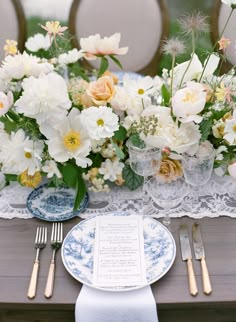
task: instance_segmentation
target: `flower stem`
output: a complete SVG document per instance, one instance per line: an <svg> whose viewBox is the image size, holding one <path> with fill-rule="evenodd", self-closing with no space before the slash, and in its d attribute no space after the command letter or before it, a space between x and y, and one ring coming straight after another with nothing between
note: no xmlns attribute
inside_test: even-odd
<svg viewBox="0 0 236 322"><path fill-rule="evenodd" d="M172 65L171 74L171 78L170 91L171 97L172 99L173 89L173 85L174 71L175 60L176 56L174 54L172 57Z"/></svg>
<svg viewBox="0 0 236 322"><path fill-rule="evenodd" d="M206 62L203 68L202 72L200 76L199 82L201 82L203 76L207 65L209 61L211 55L215 50L218 43L218 40L220 40L223 35L225 31L229 21L232 15L234 8L231 8L231 11L228 17L225 25L217 41L215 43L210 53L207 58Z"/></svg>
<svg viewBox="0 0 236 322"><path fill-rule="evenodd" d="M192 50L191 59L190 59L186 69L183 75L180 83L179 88L181 88L184 78L193 60L193 59L195 52L195 33L193 29L192 32Z"/></svg>

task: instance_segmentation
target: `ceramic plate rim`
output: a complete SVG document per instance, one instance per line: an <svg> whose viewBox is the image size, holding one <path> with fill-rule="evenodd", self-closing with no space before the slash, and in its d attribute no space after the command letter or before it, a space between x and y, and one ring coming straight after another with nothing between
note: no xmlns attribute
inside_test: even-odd
<svg viewBox="0 0 236 322"><path fill-rule="evenodd" d="M64 266L68 273L76 280L82 284L83 284L91 288L103 291L116 292L123 292L135 290L143 288L152 284L156 282L162 278L170 269L173 265L176 258L176 245L175 240L173 236L169 230L160 222L154 218L151 217L146 215L142 215L143 218L147 218L157 223L168 233L173 245L173 254L172 259L169 265L169 267L156 278L155 278L146 284L144 285L133 286L125 288L113 287L114 288L106 287L100 287L92 285L78 278L74 273L70 271L65 263L65 261L63 253L64 246L66 239L78 225L83 222L83 223L87 221L91 220L98 216L99 215L96 216L96 215L89 218L82 220L70 229L66 235L63 241L63 243L61 249L61 258ZM110 213L111 214L105 214L105 216L110 215L115 215ZM129 213L128 213L125 215L133 215Z"/></svg>
<svg viewBox="0 0 236 322"><path fill-rule="evenodd" d="M89 196L87 192L86 193L83 200L82 200L80 208L78 209L74 212L72 211L69 216L65 218L61 218L55 217L55 219L47 219L40 216L34 213L34 212L30 205L29 206L30 199L35 193L41 189L44 189L45 187L50 188L55 188L53 187L48 187L48 184L42 184L29 193L29 194L26 201L26 206L28 210L34 217L43 221L50 222L65 221L73 218L79 215L87 206L89 202ZM65 187L61 187L60 188L68 189L68 190L73 188Z"/></svg>

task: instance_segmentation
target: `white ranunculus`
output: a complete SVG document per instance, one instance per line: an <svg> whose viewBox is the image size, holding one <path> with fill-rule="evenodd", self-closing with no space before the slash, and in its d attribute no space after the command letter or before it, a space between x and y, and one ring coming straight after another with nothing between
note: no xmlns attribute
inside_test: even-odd
<svg viewBox="0 0 236 322"><path fill-rule="evenodd" d="M40 170L41 166L41 159L43 151L44 145L43 141L36 141L30 140L22 129L19 129L16 133L12 132L11 135L4 136L4 140L1 140L0 161L2 164L2 172L5 173L19 174L27 170L29 175L34 175L35 172Z"/></svg>
<svg viewBox="0 0 236 322"><path fill-rule="evenodd" d="M232 178L236 179L236 162L234 162L228 165L228 170L229 174Z"/></svg>
<svg viewBox="0 0 236 322"><path fill-rule="evenodd" d="M50 36L48 34L44 36L43 34L39 33L38 33L33 36L27 39L25 46L28 50L32 52L36 52L42 49L46 51L47 50L50 48L51 44Z"/></svg>
<svg viewBox="0 0 236 322"><path fill-rule="evenodd" d="M195 121L193 122L200 123L203 117L196 115L203 110L206 103L206 98L207 94L204 87L200 83L188 82L186 87L179 90L174 94L172 101L173 114L178 118L179 118L181 122L185 123Z"/></svg>
<svg viewBox="0 0 236 322"><path fill-rule="evenodd" d="M109 138L113 136L115 131L117 131L119 127L119 119L117 115L113 113L112 109L106 106L102 106L96 107L93 106L86 109L85 109L81 112L81 116L82 122L86 127L90 137L97 140L104 138Z"/></svg>
<svg viewBox="0 0 236 322"><path fill-rule="evenodd" d="M116 33L109 37L100 38L102 37L98 34L89 36L88 38L81 38L80 41L80 46L81 50L80 51L86 59L91 60L97 59L96 55L123 55L127 53L128 49L128 47L119 48L120 38L120 33Z"/></svg>
<svg viewBox="0 0 236 322"><path fill-rule="evenodd" d="M40 126L43 122L47 122L51 124L64 119L67 114L67 110L71 107L71 101L70 101L67 89L67 85L64 79L60 75L53 73L46 75L40 75L39 78L32 77L24 79L22 84L23 92L22 96L15 103L17 113L22 113L26 116L36 119L36 120Z"/></svg>
<svg viewBox="0 0 236 322"><path fill-rule="evenodd" d="M69 115L58 123L55 127L46 133L44 133L47 138L48 150L50 155L55 161L60 162L65 162L71 159L74 159L77 165L85 168L91 165L92 163L91 159L87 158L91 150L91 141L81 119L81 115L77 109L72 109Z"/></svg>
<svg viewBox="0 0 236 322"><path fill-rule="evenodd" d="M42 62L38 57L30 55L25 52L22 54L18 54L14 56L9 55L3 60L2 64L2 68L4 72L5 76L5 78L12 79L17 79L17 80L21 79L26 76L27 77L28 77L32 76L37 77L41 74L47 74L53 71L53 65L46 62Z"/></svg>
<svg viewBox="0 0 236 322"><path fill-rule="evenodd" d="M74 48L66 53L59 55L58 60L59 65L65 65L72 64L76 62L81 58L84 56L77 50L79 49Z"/></svg>
<svg viewBox="0 0 236 322"><path fill-rule="evenodd" d="M103 162L102 162L101 166L98 170L99 173L103 175L105 180L108 180L112 182L116 181L121 174L124 167L124 163L121 162L117 159L113 160L107 159Z"/></svg>

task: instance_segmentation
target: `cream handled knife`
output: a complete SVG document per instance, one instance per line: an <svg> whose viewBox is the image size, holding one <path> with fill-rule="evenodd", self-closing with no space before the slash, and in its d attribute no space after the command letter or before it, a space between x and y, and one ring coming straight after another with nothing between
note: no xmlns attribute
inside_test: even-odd
<svg viewBox="0 0 236 322"><path fill-rule="evenodd" d="M191 250L188 233L187 225L185 224L184 224L180 226L179 232L180 240L181 252L183 261L187 261L187 266L189 283L189 287L190 293L192 296L196 296L198 293L197 285L194 271L192 263L192 255Z"/></svg>
<svg viewBox="0 0 236 322"><path fill-rule="evenodd" d="M204 293L208 295L212 293L212 288L210 280L207 266L205 258L205 254L203 242L199 224L198 223L194 223L192 227L192 235L194 251L196 260L200 260L201 262L202 276L203 289Z"/></svg>

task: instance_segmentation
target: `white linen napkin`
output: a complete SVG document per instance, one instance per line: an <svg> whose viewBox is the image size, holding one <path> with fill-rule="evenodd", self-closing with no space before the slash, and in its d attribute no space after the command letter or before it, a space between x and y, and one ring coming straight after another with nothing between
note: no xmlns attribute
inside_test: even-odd
<svg viewBox="0 0 236 322"><path fill-rule="evenodd" d="M150 285L136 290L120 292L102 291L83 285L83 286L77 299L75 310L75 321L78 322L158 322L158 319L155 300Z"/></svg>

